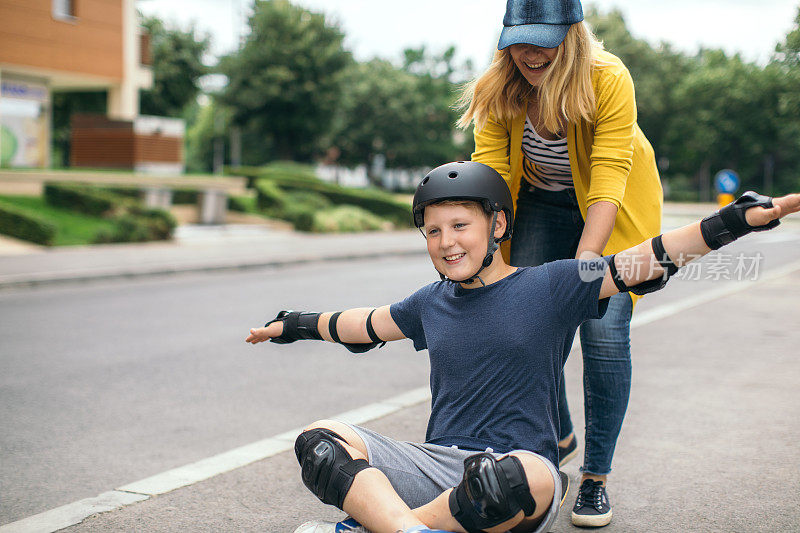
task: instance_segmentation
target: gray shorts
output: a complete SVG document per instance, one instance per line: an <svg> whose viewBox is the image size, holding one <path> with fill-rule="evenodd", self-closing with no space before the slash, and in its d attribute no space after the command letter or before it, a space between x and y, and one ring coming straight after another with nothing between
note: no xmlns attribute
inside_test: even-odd
<svg viewBox="0 0 800 533"><path fill-rule="evenodd" d="M415 443L395 440L365 428L358 426L346 424L359 435L366 445L369 463L384 473L401 499L412 509L423 505L433 500L446 490L459 484L463 477L465 459L479 452L425 443ZM548 531L555 521L560 507L562 484L558 471L549 460L540 455L524 450L514 450L518 452L530 453L543 461L551 472L555 487L555 492L550 508L537 529L536 533ZM507 454L493 454L498 458Z"/></svg>

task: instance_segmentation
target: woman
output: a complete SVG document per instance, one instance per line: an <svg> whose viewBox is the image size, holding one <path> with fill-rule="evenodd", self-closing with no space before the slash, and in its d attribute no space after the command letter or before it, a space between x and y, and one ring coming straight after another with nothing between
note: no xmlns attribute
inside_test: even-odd
<svg viewBox="0 0 800 533"><path fill-rule="evenodd" d="M619 59L604 50L584 22L580 0L509 0L497 52L489 69L466 88L460 101L466 109L458 124L464 128L473 123L476 147L471 159L491 166L507 180L516 204L513 238L504 249L504 257L514 266L532 266L559 259L616 253L659 233L663 196L652 148L637 125L633 83L629 73ZM602 526L610 522L612 513L605 486L629 397L631 376L629 324L635 296L620 294L613 297L604 318L583 323L580 332L584 365L584 394L586 425L583 477L571 518L576 526ZM561 465L577 455L577 444L568 409L563 374L559 402L560 431L558 439Z"/></svg>

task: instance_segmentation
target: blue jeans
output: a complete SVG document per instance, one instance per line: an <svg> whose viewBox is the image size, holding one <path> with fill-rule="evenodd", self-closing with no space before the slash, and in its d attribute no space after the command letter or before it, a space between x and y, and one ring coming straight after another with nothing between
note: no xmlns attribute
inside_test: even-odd
<svg viewBox="0 0 800 533"><path fill-rule="evenodd" d="M602 319L585 321L579 329L584 363L583 376L585 416L585 453L582 471L597 475L609 474L616 443L628 404L631 383L630 326L632 304L629 294L617 294L610 299L608 310ZM537 266L550 261L575 257L584 224L573 190L553 192L528 186L523 182L518 199L511 249L511 264L515 266ZM564 378L562 372L559 398L560 440L569 436L573 429L567 401Z"/></svg>

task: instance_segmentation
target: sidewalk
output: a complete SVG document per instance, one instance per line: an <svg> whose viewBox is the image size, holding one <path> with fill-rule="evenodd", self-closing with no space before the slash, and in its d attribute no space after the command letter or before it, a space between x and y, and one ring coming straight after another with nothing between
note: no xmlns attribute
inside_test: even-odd
<svg viewBox="0 0 800 533"><path fill-rule="evenodd" d="M191 226L179 227L174 241L137 244L118 244L51 248L33 247L17 241L6 247L0 240L0 288L69 281L109 278L132 277L165 274L242 269L298 264L328 260L340 260L426 253L423 237L415 230L345 234L310 234L274 229L262 226L230 226L213 227Z"/></svg>
<svg viewBox="0 0 800 533"><path fill-rule="evenodd" d="M296 232L271 226L230 224L225 226L179 226L174 241L130 244L117 244L47 248L0 236L0 289L60 282L171 274L186 272L203 272L266 267L332 260L362 259L389 256L426 254L423 238L417 230L344 234L313 234ZM665 205L663 226L665 230L695 221L716 209L716 204L679 204L669 203ZM783 222L800 228L800 216L793 215Z"/></svg>

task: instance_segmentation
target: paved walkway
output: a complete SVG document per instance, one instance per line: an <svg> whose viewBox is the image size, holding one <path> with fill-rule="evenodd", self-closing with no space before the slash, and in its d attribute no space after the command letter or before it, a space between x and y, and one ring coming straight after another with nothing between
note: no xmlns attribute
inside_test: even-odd
<svg viewBox="0 0 800 533"><path fill-rule="evenodd" d="M350 234L305 234L259 226L236 226L210 227L194 226L179 228L175 241L138 244L119 244L48 248L34 248L16 243L13 248L7 247L0 248L0 288L66 281L234 269L239 269L296 264L326 260L337 260L426 253L423 237L415 230Z"/></svg>
<svg viewBox="0 0 800 533"><path fill-rule="evenodd" d="M261 225L193 226L180 226L173 241L138 244L117 244L47 248L0 236L0 288L69 281L191 272L276 266L326 260L337 260L426 253L422 238L416 230L349 234L307 234ZM696 220L715 209L713 204L666 204L664 227L673 227Z"/></svg>

